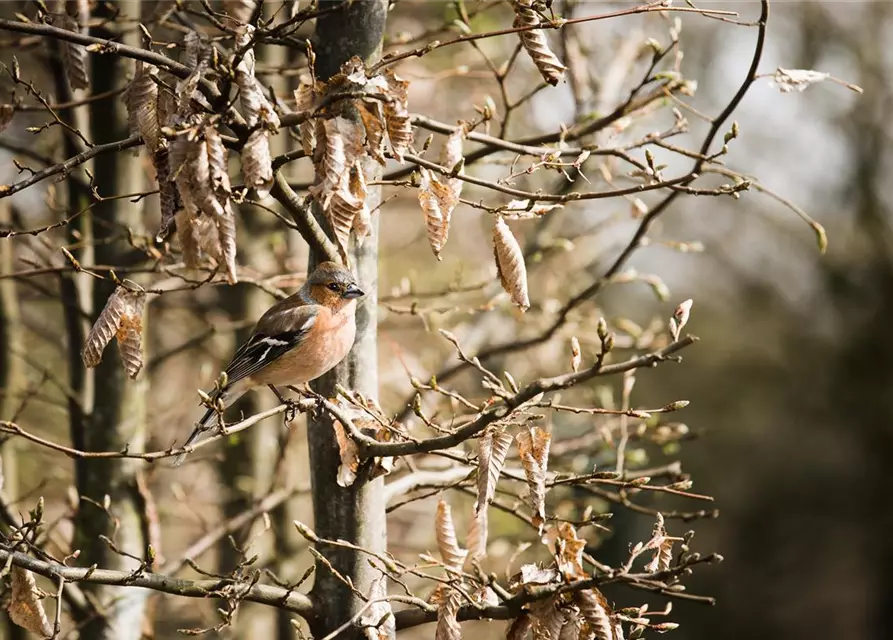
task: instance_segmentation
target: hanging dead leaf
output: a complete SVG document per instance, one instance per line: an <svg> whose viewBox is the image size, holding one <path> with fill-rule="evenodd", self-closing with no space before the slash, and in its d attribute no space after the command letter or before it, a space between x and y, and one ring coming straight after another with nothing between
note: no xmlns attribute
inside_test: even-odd
<svg viewBox="0 0 893 640"><path fill-rule="evenodd" d="M672 557L673 543L681 539L668 536L665 526L663 515L658 511L655 526L652 533L652 538L644 545L644 550L653 550L654 554L651 561L645 564L645 571L652 572L665 571L669 569L672 561Z"/></svg>
<svg viewBox="0 0 893 640"><path fill-rule="evenodd" d="M268 196L273 183L273 175L272 160L267 132L262 129L257 129L250 134L241 152L242 168L243 175L246 186L255 189L260 199Z"/></svg>
<svg viewBox="0 0 893 640"><path fill-rule="evenodd" d="M328 209L331 199L342 184L350 179L350 171L356 161L364 155L363 140L364 134L362 123L339 116L322 121L322 127L317 129L317 141L324 144L324 151L317 165L317 183L308 189L324 210Z"/></svg>
<svg viewBox="0 0 893 640"><path fill-rule="evenodd" d="M493 498L497 484L511 444L513 440L512 436L504 430L498 427L490 427L479 440L478 458L477 497L474 507L476 513L483 511Z"/></svg>
<svg viewBox="0 0 893 640"><path fill-rule="evenodd" d="M565 580L581 579L587 577L582 564L582 556L586 545L586 541L578 537L575 528L569 523L562 523L557 527L551 528L546 535L547 543L556 559L556 565Z"/></svg>
<svg viewBox="0 0 893 640"><path fill-rule="evenodd" d="M461 569L469 552L459 547L451 514L451 507L443 500L439 500L437 507L435 522L435 531L438 548L444 563L447 567L457 570Z"/></svg>
<svg viewBox="0 0 893 640"><path fill-rule="evenodd" d="M462 596L452 588L444 599L442 604L438 607L438 615L435 636L435 640L461 640L461 627L457 619L457 615L461 606Z"/></svg>
<svg viewBox="0 0 893 640"><path fill-rule="evenodd" d="M87 52L84 46L61 40L57 40L63 64L70 87L74 90L89 88L89 78L87 68ZM51 15L51 22L53 26L78 34L82 30L76 19L64 13Z"/></svg>
<svg viewBox="0 0 893 640"><path fill-rule="evenodd" d="M551 434L538 427L523 429L516 438L519 452L529 488L528 500L533 512L533 521L539 528L541 533L545 518L545 485Z"/></svg>
<svg viewBox="0 0 893 640"><path fill-rule="evenodd" d="M129 291L126 297L128 307L121 316L119 325L116 334L119 350L125 370L131 379L136 379L143 364L142 350L143 316L145 297L142 293Z"/></svg>
<svg viewBox="0 0 893 640"><path fill-rule="evenodd" d="M534 621L530 614L524 613L513 621L506 633L506 640L525 640L533 627Z"/></svg>
<svg viewBox="0 0 893 640"><path fill-rule="evenodd" d="M530 608L534 620L533 629L533 639L538 640L559 640L561 631L567 623L569 618L569 611L563 605L559 597L554 596L544 601L534 603Z"/></svg>
<svg viewBox="0 0 893 640"><path fill-rule="evenodd" d="M356 103L366 134L366 140L365 147L368 154L384 167L386 161L383 153L386 128L385 117L381 102L374 100L361 100Z"/></svg>
<svg viewBox="0 0 893 640"><path fill-rule="evenodd" d="M508 226L502 217L497 217L493 233L494 253L497 266L499 279L504 289L510 296L512 300L522 311L526 311L530 305L528 294L526 269L521 248Z"/></svg>
<svg viewBox="0 0 893 640"><path fill-rule="evenodd" d="M184 38L185 52L183 60L184 65L192 71L187 78L177 80L175 86L175 95L177 102L177 112L180 116L187 117L195 113L193 101L198 101L202 99L197 89L203 75L209 64L210 51L196 31L188 31Z"/></svg>
<svg viewBox="0 0 893 640"><path fill-rule="evenodd" d="M533 61L545 81L553 86L558 84L563 78L566 68L552 51L549 46L543 29L531 29L519 32L519 37L523 46ZM533 0L514 0L514 8L516 16L513 24L513 28L526 27L532 27L540 24L540 19L537 13L533 8Z"/></svg>
<svg viewBox="0 0 893 640"><path fill-rule="evenodd" d="M368 217L368 209L366 203L367 188L360 161L356 161L350 170L348 179L343 181L332 199L327 211L328 217L334 231L340 252L346 263L349 246L349 237L351 230L355 228L355 222L358 216L363 215L363 209L367 209L366 216Z"/></svg>
<svg viewBox="0 0 893 640"><path fill-rule="evenodd" d="M463 123L452 132L445 141L441 149L440 158L440 165L452 172L459 166L458 175L464 174L463 166L460 164L463 160L463 143L467 134L466 125ZM460 178L446 178L446 183L451 189L456 199L460 198L463 182Z"/></svg>
<svg viewBox="0 0 893 640"><path fill-rule="evenodd" d="M161 135L161 124L158 118L158 86L153 77L154 67L147 69L144 63L137 61L134 78L130 83L124 97L131 133L141 135L150 157L163 146L168 143Z"/></svg>
<svg viewBox="0 0 893 640"><path fill-rule="evenodd" d="M409 83L396 75L392 68L388 68L383 74L388 87L388 100L384 105L384 113L389 142L394 157L402 163L404 153L412 142L412 133L411 120L408 108L408 89Z"/></svg>
<svg viewBox="0 0 893 640"><path fill-rule="evenodd" d="M255 74L255 59L254 44L252 40L255 29L252 25L244 25L235 40L235 48L244 53L235 68L235 82L239 89L240 105L247 124L253 128L260 123L265 128L271 131L279 130L280 121L273 106L267 98Z"/></svg>
<svg viewBox="0 0 893 640"><path fill-rule="evenodd" d="M359 463L359 457L358 448L356 444L349 436L340 421L334 420L333 425L341 459L341 463L338 468L337 483L343 487L348 487L352 485L356 479Z"/></svg>
<svg viewBox="0 0 893 640"><path fill-rule="evenodd" d="M615 631L615 623L613 611L602 593L596 588L575 591L573 595L574 601L579 609L585 624L584 633L594 640L618 640Z"/></svg>
<svg viewBox="0 0 893 640"><path fill-rule="evenodd" d="M421 168L421 182L418 192L419 202L425 216L429 243L437 259L441 260L441 253L448 239L451 215L458 203L458 198L450 186L441 181L440 177L427 169Z"/></svg>
<svg viewBox="0 0 893 640"><path fill-rule="evenodd" d="M307 119L298 126L303 150L308 157L312 157L316 146L316 138L315 134L316 122L309 116L314 112L316 104L316 91L314 86L302 83L294 92L296 104L295 111L300 114L306 114Z"/></svg>
<svg viewBox="0 0 893 640"><path fill-rule="evenodd" d="M100 363L104 350L113 337L117 336L119 343L130 341L128 345L128 350L134 346L134 342L129 336L129 331L141 332L142 314L145 294L118 286L110 296L87 336L82 352L82 359L86 367L95 367ZM141 354L139 358L140 363L138 367L135 360L131 366L136 366L136 372L132 374L132 378L138 373L141 360ZM124 326L124 333L118 333ZM138 340L135 347L139 348Z"/></svg>
<svg viewBox="0 0 893 640"><path fill-rule="evenodd" d="M45 638L53 637L54 630L46 615L33 574L25 569L13 565L10 570L11 580L11 593L8 611L11 620L17 625L35 634Z"/></svg>
<svg viewBox="0 0 893 640"><path fill-rule="evenodd" d="M472 558L479 560L485 557L487 552L488 534L489 523L488 518L489 514L487 508L481 511L472 515L474 516L470 519L467 539L468 551Z"/></svg>
<svg viewBox="0 0 893 640"><path fill-rule="evenodd" d="M163 242L174 228L176 212L182 208L182 202L176 184L170 177L170 163L169 150L161 147L153 156L153 165L156 171L156 179L159 190L159 198L161 214L161 223L155 239L158 243Z"/></svg>

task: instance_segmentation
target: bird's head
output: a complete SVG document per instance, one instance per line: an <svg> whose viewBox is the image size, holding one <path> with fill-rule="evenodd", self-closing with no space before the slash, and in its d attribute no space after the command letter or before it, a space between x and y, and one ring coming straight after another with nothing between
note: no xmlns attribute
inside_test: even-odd
<svg viewBox="0 0 893 640"><path fill-rule="evenodd" d="M355 277L351 271L333 262L322 262L310 275L305 286L309 289L309 295L316 302L334 309L339 309L352 300L362 297L364 293L358 285Z"/></svg>

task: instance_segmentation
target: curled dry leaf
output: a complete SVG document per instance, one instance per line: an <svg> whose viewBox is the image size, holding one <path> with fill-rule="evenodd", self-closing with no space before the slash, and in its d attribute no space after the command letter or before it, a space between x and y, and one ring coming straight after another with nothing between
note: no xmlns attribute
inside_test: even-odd
<svg viewBox="0 0 893 640"><path fill-rule="evenodd" d="M673 543L679 538L668 537L663 516L658 512L655 526L652 533L652 537L645 546L643 550L653 550L654 554L652 560L645 565L645 570L649 572L665 571L671 567Z"/></svg>
<svg viewBox="0 0 893 640"><path fill-rule="evenodd" d="M384 113L389 142L392 152L399 162L403 162L403 154L408 148L412 141L412 133L411 120L408 108L408 89L409 83L396 75L392 68L387 68L383 75L387 84L389 101L384 104Z"/></svg>
<svg viewBox="0 0 893 640"><path fill-rule="evenodd" d="M490 427L480 439L478 453L477 498L474 506L475 514L484 511L492 499L512 441L512 436L502 429L497 427Z"/></svg>
<svg viewBox="0 0 893 640"><path fill-rule="evenodd" d="M364 129L361 121L349 119L341 115L322 122L322 137L317 130L317 141L324 144L324 152L317 166L317 184L310 188L310 192L321 204L324 209L328 208L331 199L342 184L350 179L350 172L356 161L364 155Z"/></svg>
<svg viewBox="0 0 893 640"><path fill-rule="evenodd" d="M48 619L41 601L33 574L25 569L13 565L10 570L11 580L11 593L8 611L11 620L17 625L24 628L30 632L45 638L52 637L54 632L53 626Z"/></svg>
<svg viewBox="0 0 893 640"><path fill-rule="evenodd" d="M506 640L526 640L526 639L534 624L534 620L530 614L524 613L513 621L506 633Z"/></svg>
<svg viewBox="0 0 893 640"><path fill-rule="evenodd" d="M343 487L349 487L355 482L359 463L359 459L358 448L356 444L349 436L340 421L334 420L333 425L341 459L341 463L338 468L337 483Z"/></svg>
<svg viewBox="0 0 893 640"><path fill-rule="evenodd" d="M442 146L440 156L440 165L452 172L459 166L458 174L464 173L463 166L459 164L463 159L463 143L467 135L467 129L465 124L463 123L450 134ZM448 178L447 183L453 191L457 200L461 194L463 181L457 178Z"/></svg>
<svg viewBox="0 0 893 640"><path fill-rule="evenodd" d="M561 631L568 622L570 613L567 608L563 606L559 597L554 596L546 600L535 603L530 607L532 616L534 620L533 629L533 637L537 640L559 640Z"/></svg>
<svg viewBox="0 0 893 640"><path fill-rule="evenodd" d="M307 115L307 119L298 126L303 152L311 158L316 147L316 138L315 134L316 124L309 116L314 112L316 104L316 93L314 86L302 83L294 92L296 113Z"/></svg>
<svg viewBox="0 0 893 640"><path fill-rule="evenodd" d="M0 132L3 132L13 120L15 113L15 108L13 104L0 104Z"/></svg>
<svg viewBox="0 0 893 640"><path fill-rule="evenodd" d="M209 51L196 31L189 31L184 38L185 50L183 64L192 71L187 78L177 80L175 86L175 95L177 102L177 111L181 116L186 117L194 113L192 101L201 99L197 89L203 74L209 63Z"/></svg>
<svg viewBox="0 0 893 640"><path fill-rule="evenodd" d="M250 134L241 152L242 170L245 184L255 190L260 198L264 198L268 196L273 183L273 175L272 160L269 143L268 133L262 129L257 129Z"/></svg>
<svg viewBox="0 0 893 640"><path fill-rule="evenodd" d="M451 514L451 506L441 499L437 505L435 521L435 531L438 548L444 563L447 567L457 570L461 569L469 552L459 547Z"/></svg>
<svg viewBox="0 0 893 640"><path fill-rule="evenodd" d="M613 611L602 593L596 588L575 591L572 598L579 609L585 623L584 635L595 640L619 640L616 631Z"/></svg>
<svg viewBox="0 0 893 640"><path fill-rule="evenodd" d="M254 127L259 123L271 131L277 131L281 123L273 106L267 98L255 74L255 57L254 46L251 41L255 30L252 25L245 25L240 32L235 41L236 50L241 51L250 46L244 53L235 70L235 82L239 89L240 103L243 114L249 127Z"/></svg>
<svg viewBox="0 0 893 640"><path fill-rule="evenodd" d="M488 532L488 513L487 506L493 498L500 474L503 468L513 437L500 428L491 426L479 440L477 482L477 497L474 506L474 513L469 529L469 545L473 558L480 559L486 555Z"/></svg>
<svg viewBox="0 0 893 640"><path fill-rule="evenodd" d="M497 266L499 279L504 289L510 296L513 302L523 310L529 308L530 304L528 294L526 269L521 248L516 239L502 217L497 217L493 232L494 253Z"/></svg>
<svg viewBox="0 0 893 640"><path fill-rule="evenodd" d="M131 377L135 378L142 365L141 345L142 319L145 297L145 293L132 291L119 285L108 299L105 306L92 327L86 339L82 354L83 363L88 367L96 367L101 360L104 350L113 337L117 337L125 368Z"/></svg>
<svg viewBox="0 0 893 640"><path fill-rule="evenodd" d="M549 47L544 31L540 29L531 29L519 32L519 37L523 46L533 61L545 81L553 86L558 84L563 78L566 68ZM540 24L539 15L533 10L533 0L514 0L515 19L513 24L514 28L525 27L530 27Z"/></svg>
<svg viewBox="0 0 893 640"><path fill-rule="evenodd" d="M462 597L457 591L451 588L444 598L438 609L438 616L435 636L435 640L461 640L461 627L457 619L457 615L461 605Z"/></svg>
<svg viewBox="0 0 893 640"><path fill-rule="evenodd" d="M131 133L141 135L146 148L151 157L161 146L166 146L167 142L161 135L161 123L158 117L158 86L153 77L153 68L147 69L143 63L138 61L136 67L134 78L129 85L124 97Z"/></svg>
<svg viewBox="0 0 893 640"><path fill-rule="evenodd" d="M349 176L347 180L343 180L338 190L334 195L326 212L335 234L339 250L346 263L349 244L350 231L356 227L356 221L359 216L364 215L368 218L369 214L366 202L367 189L364 173L360 161L356 161L349 171Z"/></svg>
<svg viewBox="0 0 893 640"><path fill-rule="evenodd" d="M458 202L458 197L450 185L441 181L440 177L425 168L421 168L421 182L418 192L419 203L425 216L429 243L437 259L441 259L440 254L448 239L451 215Z"/></svg>
<svg viewBox="0 0 893 640"><path fill-rule="evenodd" d="M534 523L538 526L541 533L545 518L545 485L551 434L538 427L521 430L516 439L529 490L528 500L532 510Z"/></svg>
<svg viewBox="0 0 893 640"><path fill-rule="evenodd" d="M366 149L371 157L384 166L386 161L383 153L386 128L386 122L383 108L381 102L374 100L363 100L356 103L366 134Z"/></svg>
<svg viewBox="0 0 893 640"><path fill-rule="evenodd" d="M546 536L549 548L556 557L556 565L559 571L566 580L578 579L587 577L582 564L586 541L578 537L575 528L569 523L562 523L557 527L550 529Z"/></svg>
<svg viewBox="0 0 893 640"><path fill-rule="evenodd" d="M87 53L84 46L62 40L57 40L63 64L69 84L72 89L85 89L89 87L89 79L87 69ZM66 14L57 14L52 17L52 24L59 28L78 33L80 28L76 19Z"/></svg>

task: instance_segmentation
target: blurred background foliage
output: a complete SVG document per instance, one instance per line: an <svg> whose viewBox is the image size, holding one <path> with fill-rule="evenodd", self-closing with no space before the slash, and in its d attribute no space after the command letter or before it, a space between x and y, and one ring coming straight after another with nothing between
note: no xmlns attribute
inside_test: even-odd
<svg viewBox="0 0 893 640"><path fill-rule="evenodd" d="M695 302L690 328L702 341L684 354L684 363L639 373L634 405L656 407L680 398L692 404L672 418L686 423L692 435L677 448L651 446L632 452L638 467L680 458L697 491L715 496L719 518L669 525L673 535L695 527L697 548L721 552L727 562L696 573L689 591L717 596L716 607L677 602L673 619L682 624L675 638L887 638L893 628L893 515L889 461L893 445L893 230L891 226L891 53L893 5L886 2L781 2L774 4L762 72L780 67L824 70L864 88L860 96L828 82L790 95L779 93L766 78L755 86L734 116L742 130L727 159L729 166L756 175L765 186L800 206L826 227L830 241L826 255L818 254L813 233L777 200L752 190L739 198L680 198L629 266L660 275L672 294L668 302L658 301L644 283L612 286L546 345L500 363L520 379L567 369L570 335L591 346L599 314L634 333L690 296ZM523 319L491 300L498 290L491 273L487 217L465 206L454 213L453 233L440 264L431 256L414 191L386 189L381 218L381 404L393 412L410 389L407 372L424 379L450 357L450 347L430 332L441 327L455 331L470 352L522 332L609 265L636 223L634 203L618 199L573 204L538 221L513 224L529 253L533 310ZM149 449L163 448L182 436L194 413L194 388L208 385L233 346L232 330L270 302L263 293L255 303L235 292L254 288L244 283L232 291L219 288L166 296L153 309L150 354L160 354L194 339L194 344L147 368L156 400L150 413ZM286 440L278 423L249 433L252 465L235 466L225 450L218 460L204 453L181 470L157 468L150 479L164 524L163 554L176 558L190 540L242 504L236 493L264 495L270 441L288 442L294 470L307 462L300 428ZM576 27L595 89L588 104L576 105L567 84L540 94L509 123L510 138L528 136L572 122L576 109L597 111L604 91L618 92L637 76L624 74L616 88L617 59L644 39L667 31L660 18L636 16ZM411 81L411 110L452 124L499 91L478 50L453 47L402 65L400 74ZM683 72L699 86L690 103L701 112L715 113L726 103L749 65L755 32L694 16L683 18ZM58 341L61 319L39 288L20 281L16 286L29 336L18 361L30 384L57 369L64 353ZM55 453L20 443L4 452L8 484L15 465L23 504L41 493L62 514L72 466ZM245 225L259 230L251 248L239 247L261 273L300 272L306 262L303 244L289 234L265 232L266 213L245 207ZM422 553L431 547L433 501L397 510L389 520L391 549L398 553ZM604 563L623 563L631 541L647 538L654 518L619 509L595 553ZM43 385L21 420L42 434L65 438L61 383ZM451 17L450 4L400 2L390 18L389 33L398 40ZM15 198L5 214L31 227L50 218L44 194L32 189ZM408 279L417 291L437 290L450 282L485 283L485 287L438 300L420 299L415 313L407 313L412 296L389 299L389 291L404 292ZM174 608L155 631L161 638L213 611L199 612L194 603L163 600ZM39 240L17 239L13 264L7 245L3 272L25 268L22 258L42 253ZM514 520L495 517L490 535L504 538L503 561L513 553ZM569 434L592 430L591 420L558 417L551 427ZM531 85L532 65L525 63L506 88L515 95ZM609 460L603 442L578 452L582 466ZM475 29L495 29L507 23L499 9L475 17ZM468 624L469 637L497 637L504 623ZM620 606L638 604L640 595L608 587L605 593ZM758 8L754 2L715 3L753 20ZM498 61L507 55L506 42L494 39L479 46ZM0 149L0 182L15 180L9 152ZM702 242L703 252L676 252L659 241ZM579 3L577 13L604 12L627 4ZM296 497L288 516L309 519L306 497ZM579 391L607 400L620 392L615 385ZM476 165L478 176L496 178L507 167ZM568 495L569 510L594 501L591 496ZM303 574L308 558L285 570L287 577ZM257 626L240 621L251 637L270 637ZM650 506L672 510L676 503L656 496ZM294 181L307 180L307 168L297 166ZM277 561L272 544L260 563ZM23 70L39 67L22 52ZM19 3L4 3L0 12L10 14ZM280 540L292 553L302 544ZM17 404L5 395L4 414ZM658 129L657 119L635 125Z"/></svg>

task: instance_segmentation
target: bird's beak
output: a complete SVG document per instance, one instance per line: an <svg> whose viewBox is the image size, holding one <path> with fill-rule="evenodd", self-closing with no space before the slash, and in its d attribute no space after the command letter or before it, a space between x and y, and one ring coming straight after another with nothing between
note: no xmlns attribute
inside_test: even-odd
<svg viewBox="0 0 893 640"><path fill-rule="evenodd" d="M355 284L351 284L347 288L342 295L343 298L348 299L353 299L360 298L366 294Z"/></svg>

